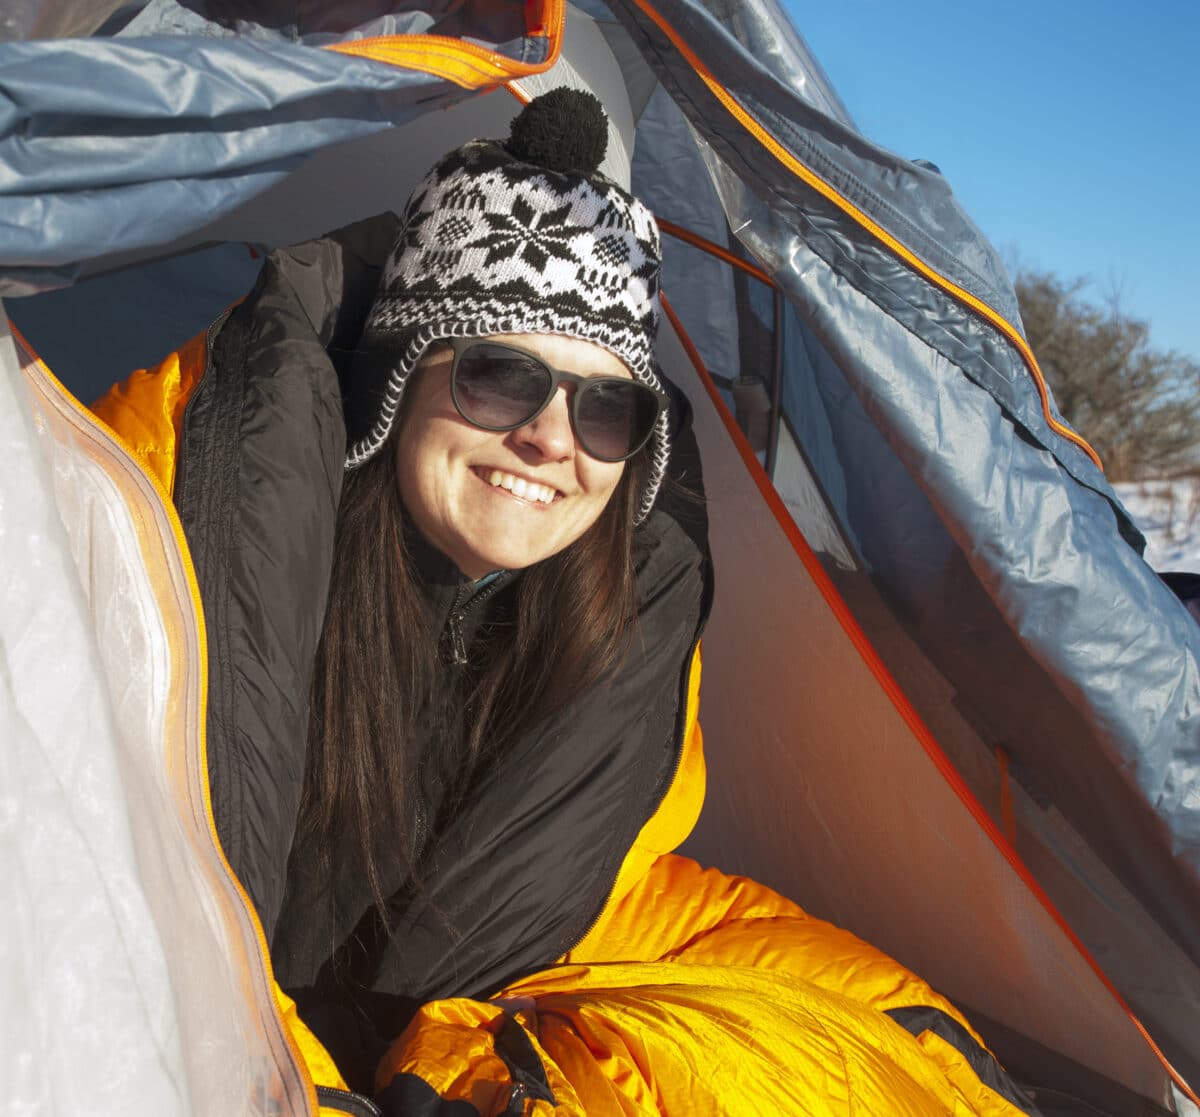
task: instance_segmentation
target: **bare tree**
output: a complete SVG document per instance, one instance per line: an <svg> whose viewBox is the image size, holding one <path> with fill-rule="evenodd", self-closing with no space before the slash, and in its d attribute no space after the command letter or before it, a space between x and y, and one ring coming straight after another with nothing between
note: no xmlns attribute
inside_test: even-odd
<svg viewBox="0 0 1200 1117"><path fill-rule="evenodd" d="M1115 294L1105 305L1095 305L1082 298L1083 280L1068 283L1049 273L1018 271L1015 286L1027 338L1065 420L1091 443L1104 462L1108 477L1116 481L1195 469L1200 447L1200 365L1178 352L1152 348L1147 324L1124 313Z"/></svg>

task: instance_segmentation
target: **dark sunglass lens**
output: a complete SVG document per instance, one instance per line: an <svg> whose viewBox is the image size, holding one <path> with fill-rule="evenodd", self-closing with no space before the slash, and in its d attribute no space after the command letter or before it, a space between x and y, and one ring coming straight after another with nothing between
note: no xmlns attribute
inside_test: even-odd
<svg viewBox="0 0 1200 1117"><path fill-rule="evenodd" d="M520 426L536 412L546 398L550 382L550 372L535 359L506 348L479 343L464 351L459 358L454 380L457 403L465 418L481 426L499 429Z"/></svg>
<svg viewBox="0 0 1200 1117"><path fill-rule="evenodd" d="M636 451L649 437L658 413L657 397L649 388L634 381L605 379L581 385L576 411L578 428L577 434L584 449L598 459L612 461L624 459Z"/></svg>

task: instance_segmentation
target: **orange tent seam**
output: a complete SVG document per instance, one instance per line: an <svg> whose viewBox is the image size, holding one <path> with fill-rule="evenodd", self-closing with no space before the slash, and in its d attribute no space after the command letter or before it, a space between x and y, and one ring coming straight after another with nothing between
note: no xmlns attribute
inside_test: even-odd
<svg viewBox="0 0 1200 1117"><path fill-rule="evenodd" d="M659 13L645 0L635 0L638 6L668 38L726 110L782 164L797 177L840 209L880 241L912 268L972 310L1001 332L1020 354L1037 388L1044 417L1052 430L1084 451L1099 469L1103 470L1103 462L1087 441L1056 418L1050 409L1049 394L1042 374L1034 355L1020 332L1001 315L979 299L934 270L867 215L797 159L756 120L711 73L699 58Z"/></svg>

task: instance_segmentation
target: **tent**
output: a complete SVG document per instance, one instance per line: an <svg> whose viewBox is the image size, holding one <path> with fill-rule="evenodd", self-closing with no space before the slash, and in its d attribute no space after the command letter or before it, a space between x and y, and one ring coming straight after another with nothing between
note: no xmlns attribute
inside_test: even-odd
<svg viewBox="0 0 1200 1117"><path fill-rule="evenodd" d="M518 101L565 80L597 91L615 125L608 168L650 203L667 235L662 363L694 401L706 472L719 598L704 644L708 801L685 853L764 882L888 951L961 1005L1047 1113L1197 1113L1200 1048L1200 628L1139 556L1141 541L1086 441L1063 423L1038 373L1004 269L935 168L880 150L859 133L802 40L773 0L611 0L303 5L34 0L2 16L0 51L0 291L10 323L0 338L0 440L7 467L0 492L2 861L11 899L1 944L0 1062L9 1100L21 1112L310 1113L313 1095L272 1003L262 933L213 836L203 772L204 635L180 527L164 491L80 404L194 335L251 284L262 251L397 205L435 156L471 134L503 134Z"/></svg>

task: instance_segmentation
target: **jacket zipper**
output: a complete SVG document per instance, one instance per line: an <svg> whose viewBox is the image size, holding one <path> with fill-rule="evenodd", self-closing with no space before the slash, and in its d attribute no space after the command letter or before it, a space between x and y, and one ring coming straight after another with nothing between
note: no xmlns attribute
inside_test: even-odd
<svg viewBox="0 0 1200 1117"><path fill-rule="evenodd" d="M462 626L468 614L492 596L512 579L510 574L506 572L499 575L481 589L475 591L474 584L458 588L447 621L446 634L450 645L451 663L457 667L465 667L469 662Z"/></svg>

